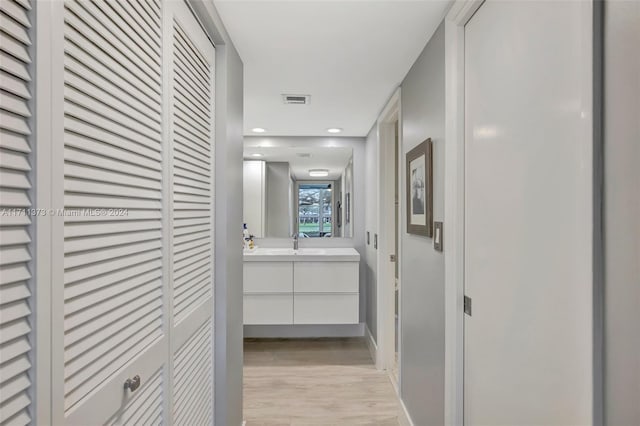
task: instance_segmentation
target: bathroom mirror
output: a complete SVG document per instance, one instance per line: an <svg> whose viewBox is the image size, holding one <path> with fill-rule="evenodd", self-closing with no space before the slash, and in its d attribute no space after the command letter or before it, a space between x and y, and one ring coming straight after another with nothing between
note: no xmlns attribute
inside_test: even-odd
<svg viewBox="0 0 640 426"><path fill-rule="evenodd" d="M351 148L339 147L305 147L301 146L279 147L244 147L244 219L250 234L260 238L288 238L295 234L302 238L350 238L353 234L351 203L353 188L353 153Z"/></svg>

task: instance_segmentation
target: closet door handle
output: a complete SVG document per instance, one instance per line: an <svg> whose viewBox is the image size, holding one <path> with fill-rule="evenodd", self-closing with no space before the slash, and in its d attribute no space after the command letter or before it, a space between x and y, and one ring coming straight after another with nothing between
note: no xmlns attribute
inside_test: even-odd
<svg viewBox="0 0 640 426"><path fill-rule="evenodd" d="M125 391L127 389L128 389L132 392L136 391L140 386L141 382L140 376L136 375L135 377L127 379L124 384Z"/></svg>

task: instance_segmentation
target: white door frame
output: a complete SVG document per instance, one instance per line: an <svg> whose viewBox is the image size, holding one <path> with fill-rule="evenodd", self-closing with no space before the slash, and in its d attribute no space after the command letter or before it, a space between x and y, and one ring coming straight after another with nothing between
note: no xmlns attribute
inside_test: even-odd
<svg viewBox="0 0 640 426"><path fill-rule="evenodd" d="M401 89L397 88L380 115L376 125L379 144L378 159L378 186L379 190L378 205L378 221L377 284L377 336L376 367L381 370L391 370L394 364L395 352L395 296L394 287L387 285L395 280L395 268L389 260L391 254L396 254L397 259L401 259L401 253L395 253L395 240L391 237L395 226L394 215L394 198L395 194L394 185L394 176L395 122L401 123ZM398 227L395 231L399 237L398 251L401 252L401 231L402 221L400 216L398 223ZM401 319L399 315L398 324L398 354L400 354L400 341ZM398 129L398 140L402 141L402 130L399 124ZM401 289L401 278L402 272L399 268L398 288ZM399 154L398 172L401 171L401 163ZM401 178L398 183L401 188ZM398 361L398 368L400 363L400 355ZM394 383L398 388L400 383ZM401 304L398 311L401 312Z"/></svg>
<svg viewBox="0 0 640 426"><path fill-rule="evenodd" d="M463 386L464 374L464 313L463 309L464 287L464 60L464 27L485 0L457 0L452 6L445 19L445 111L446 115L445 130L445 214L444 222L449 225L444 235L445 281L445 425L462 425L464 412L463 406L464 390Z"/></svg>

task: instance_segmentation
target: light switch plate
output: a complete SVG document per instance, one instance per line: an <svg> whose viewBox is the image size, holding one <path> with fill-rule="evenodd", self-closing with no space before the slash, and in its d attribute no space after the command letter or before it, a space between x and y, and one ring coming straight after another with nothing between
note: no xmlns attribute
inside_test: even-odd
<svg viewBox="0 0 640 426"><path fill-rule="evenodd" d="M434 231L433 236L434 246L434 250L442 252L443 250L443 222L434 222Z"/></svg>

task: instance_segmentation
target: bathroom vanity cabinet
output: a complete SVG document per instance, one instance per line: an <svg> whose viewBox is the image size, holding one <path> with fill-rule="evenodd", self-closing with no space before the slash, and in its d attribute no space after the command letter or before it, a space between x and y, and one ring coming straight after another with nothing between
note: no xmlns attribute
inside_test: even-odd
<svg viewBox="0 0 640 426"><path fill-rule="evenodd" d="M344 249L302 249L298 250L280 249L258 249L244 255L244 325L302 325L325 324L357 324L359 320L359 254L353 249Z"/></svg>

